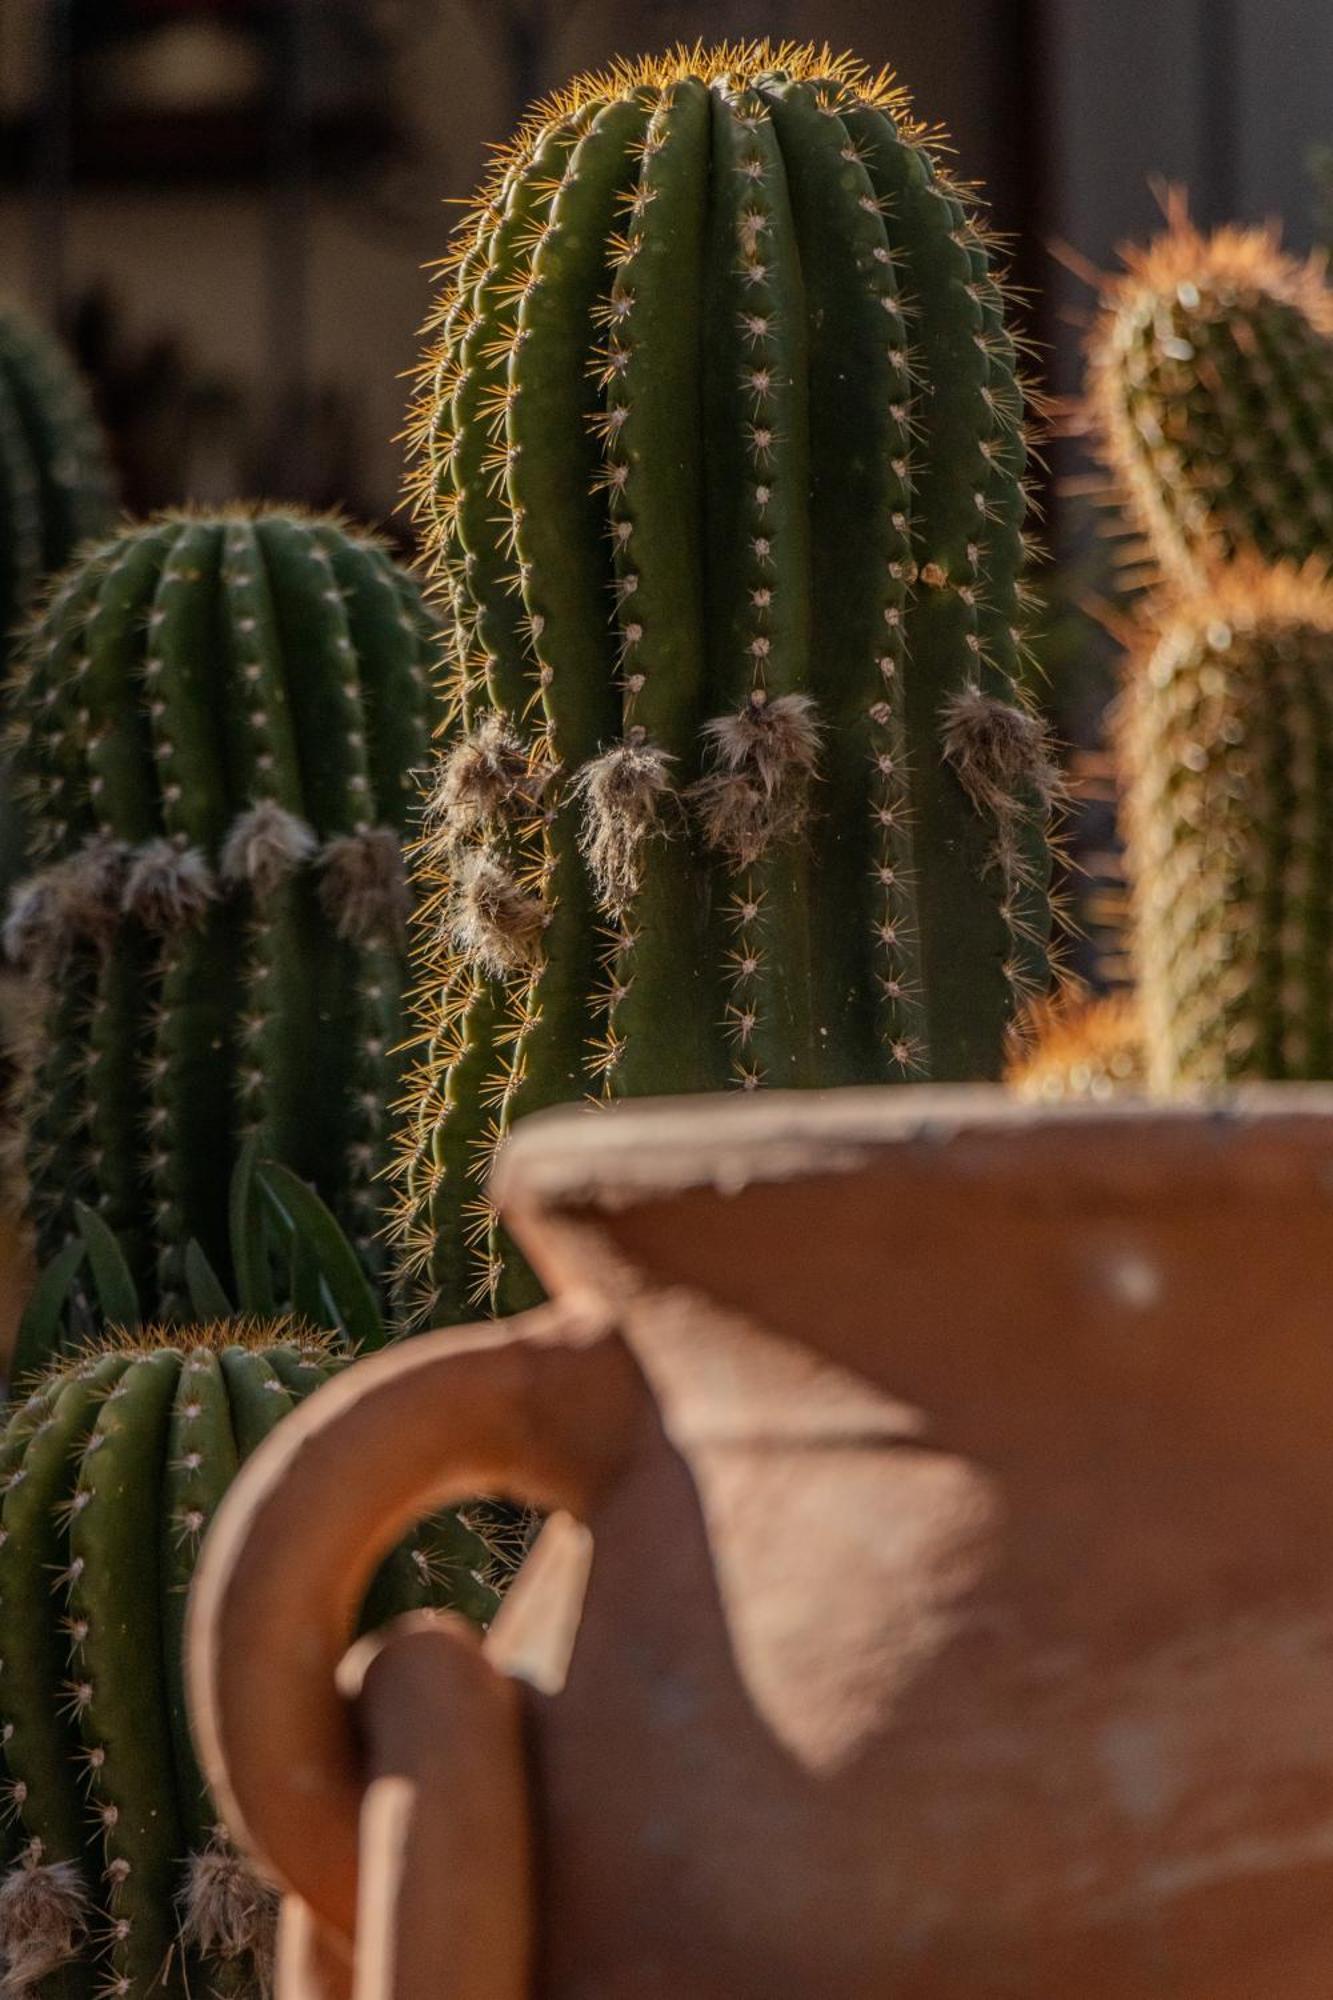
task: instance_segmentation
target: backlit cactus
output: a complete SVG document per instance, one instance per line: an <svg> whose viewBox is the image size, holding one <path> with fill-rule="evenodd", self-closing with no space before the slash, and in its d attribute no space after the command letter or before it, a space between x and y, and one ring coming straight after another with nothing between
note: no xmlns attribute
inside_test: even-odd
<svg viewBox="0 0 1333 2000"><path fill-rule="evenodd" d="M329 1346L285 1326L230 1323L100 1348L50 1374L10 1415L0 1440L0 1731L8 1808L0 1825L0 1959L9 2000L30 1992L122 1996L251 1995L267 1991L276 1899L225 1841L196 1765L186 1721L181 1650L187 1592L203 1533L239 1465L288 1412L341 1364ZM372 1621L448 1600L476 1614L490 1609L489 1595L467 1569L473 1538L441 1523L404 1543L380 1572L368 1611Z"/></svg>
<svg viewBox="0 0 1333 2000"><path fill-rule="evenodd" d="M183 1307L183 1249L193 1237L227 1284L227 1188L244 1137L313 1182L368 1257L378 1224L388 1105L397 1087L407 890L399 850L430 740L428 664L436 625L414 585L378 545L329 520L240 511L221 516L170 515L101 543L61 582L28 641L10 692L15 755L42 843L41 870L15 892L6 933L10 951L49 979L43 1038L28 1089L31 1200L44 1260L69 1236L75 1200L95 1206L124 1246L147 1311L170 1318Z"/></svg>
<svg viewBox="0 0 1333 2000"><path fill-rule="evenodd" d="M19 619L28 611L42 578L64 567L80 543L108 528L112 511L111 482L103 445L82 384L56 343L7 306L0 310L0 653Z"/></svg>
<svg viewBox="0 0 1333 2000"><path fill-rule="evenodd" d="M1030 1025L1030 1040L1015 1056L1006 1081L1019 1096L1033 1102L1096 1101L1143 1089L1146 1084L1146 1055L1137 1002L1132 996L1117 994L1108 997L1072 999L1038 1009Z"/></svg>
<svg viewBox="0 0 1333 2000"><path fill-rule="evenodd" d="M761 45L616 67L537 109L461 230L419 402L420 498L452 616L458 739L440 767L420 862L433 926L423 948L425 1046L403 1160L404 1273L421 1311L462 1318L478 1300L509 1310L534 1294L498 1231L483 1190L487 1160L515 1119L559 1099L997 1075L1015 1002L1047 978L1047 817L1054 778L1042 729L1019 691L1025 464L1024 395L985 224L896 89L846 59Z"/></svg>
<svg viewBox="0 0 1333 2000"><path fill-rule="evenodd" d="M1123 698L1120 743L1135 954L1150 1082L1157 1088L1218 1084L1238 1078L1333 1078L1333 592L1316 574L1241 568L1221 575L1201 598L1170 608L1149 652L1133 664Z"/></svg>
<svg viewBox="0 0 1333 2000"><path fill-rule="evenodd" d="M1208 238L1197 232L1177 205L1168 233L1144 250L1127 253L1125 274L1109 281L1091 343L1089 415L1095 435L1158 571L1188 588L1240 554L1299 564L1314 556L1333 561L1333 299L1322 255L1303 262L1282 253L1274 230L1225 229Z"/></svg>

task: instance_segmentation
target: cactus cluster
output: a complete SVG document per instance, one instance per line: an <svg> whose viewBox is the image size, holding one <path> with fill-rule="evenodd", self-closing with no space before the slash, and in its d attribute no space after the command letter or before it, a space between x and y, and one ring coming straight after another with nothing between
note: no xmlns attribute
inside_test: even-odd
<svg viewBox="0 0 1333 2000"><path fill-rule="evenodd" d="M460 231L421 383L418 492L452 626L456 741L440 764L418 862L425 895L423 1043L401 1168L404 1285L419 1311L460 1318L478 1301L509 1311L533 1297L533 1282L506 1245L485 1195L487 1162L515 1120L552 1101L722 1089L997 1076L1016 1004L1048 976L1048 814L1055 778L1043 729L1022 691L1025 474L1024 384L985 222L896 87L825 51L755 46L628 65L582 80L533 114Z"/></svg>
<svg viewBox="0 0 1333 2000"><path fill-rule="evenodd" d="M107 530L112 512L112 484L102 441L81 382L56 344L19 314L7 307L0 309L0 659L9 636L33 603L42 579L64 567L80 543Z"/></svg>
<svg viewBox="0 0 1333 2000"><path fill-rule="evenodd" d="M49 1257L72 1235L74 1203L95 1207L123 1245L147 1311L177 1317L185 1306L184 1253L192 1238L228 1284L227 1190L234 1160L247 1135L315 1185L368 1257L381 1215L378 1188L401 1038L407 888L400 851L430 739L432 615L383 547L331 520L240 510L220 516L169 515L101 542L62 580L29 635L9 689L13 753L41 844L41 867L13 893L5 938L11 954L48 982L42 1033L27 1080L28 1175L41 1252Z"/></svg>
<svg viewBox="0 0 1333 2000"><path fill-rule="evenodd" d="M50 1373L10 1414L0 1438L0 1726L7 1808L0 1831L0 1946L6 1993L241 1995L265 1991L276 1899L228 1844L196 1766L185 1710L182 1645L186 1595L203 1533L240 1463L291 1409L344 1362L331 1345L286 1324L228 1323L111 1341ZM455 1523L446 1547L436 1526L405 1542L381 1570L367 1611L372 1620L447 1600L473 1612L489 1608L488 1594L469 1572L472 1539Z"/></svg>
<svg viewBox="0 0 1333 2000"><path fill-rule="evenodd" d="M1283 253L1273 230L1226 229L1204 238L1177 206L1165 237L1127 259L1127 270L1109 284L1091 344L1090 412L1105 455L1157 577L1128 666L1118 734L1132 933L1148 1082L1158 1090L1255 1078L1333 1077L1333 840L1327 799L1333 767L1333 590L1326 581L1333 558L1333 297L1320 256L1301 262Z"/></svg>

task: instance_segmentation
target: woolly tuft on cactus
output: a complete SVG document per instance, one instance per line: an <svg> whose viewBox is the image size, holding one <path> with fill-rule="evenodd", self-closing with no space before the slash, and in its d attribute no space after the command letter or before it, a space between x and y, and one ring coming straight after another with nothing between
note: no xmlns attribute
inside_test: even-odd
<svg viewBox="0 0 1333 2000"><path fill-rule="evenodd" d="M184 1308L183 1251L193 1237L226 1283L227 1180L243 1138L258 1131L263 1151L316 1185L369 1261L382 1209L375 1178L387 1154L387 1105L399 1084L407 888L400 847L428 753L431 701L426 670L437 628L413 584L379 545L331 520L242 510L217 516L169 515L98 545L59 585L26 641L10 694L15 765L30 794L43 865L15 896L5 937L11 953L51 983L43 1040L30 1080L29 1182L44 1261L69 1237L75 1200L97 1207L123 1244L148 1309L169 1318Z"/></svg>
<svg viewBox="0 0 1333 2000"><path fill-rule="evenodd" d="M1088 418L1131 519L1145 536L1159 571L1189 589L1241 554L1300 564L1311 557L1333 558L1333 299L1322 254L1303 262L1283 253L1275 230L1228 228L1208 237L1193 228L1178 197L1171 206L1169 231L1145 250L1127 251L1125 273L1108 281L1090 344Z"/></svg>
<svg viewBox="0 0 1333 2000"><path fill-rule="evenodd" d="M454 629L451 693L461 735L442 763L418 860L431 929L421 939L423 1044L402 1169L405 1282L420 1312L461 1319L478 1300L509 1310L535 1295L485 1198L486 1164L513 1121L552 1101L701 1090L998 1076L1014 1007L1047 979L1049 753L1020 687L1025 447L1023 387L984 221L891 81L823 51L757 45L690 51L583 79L532 113L460 231L418 402L419 497Z"/></svg>
<svg viewBox="0 0 1333 2000"><path fill-rule="evenodd" d="M41 1380L0 1432L0 1736L9 1810L0 1833L0 1948L10 2000L68 1966L82 1974L71 1989L124 1996L263 1993L268 1986L276 1898L226 1842L194 1761L186 1715L181 1663L186 1594L204 1531L239 1465L282 1417L346 1360L325 1342L289 1325L228 1322L181 1332L110 1340ZM450 1600L476 1614L490 1599L465 1567L481 1549L458 1523L426 1528L388 1559L371 1597L374 1622L401 1611Z"/></svg>
<svg viewBox="0 0 1333 2000"><path fill-rule="evenodd" d="M1233 1079L1333 1078L1333 592L1314 566L1302 572L1243 566L1218 577L1201 597L1166 609L1160 631L1131 666L1118 729L1133 926L1150 1081L1155 1088L1220 1084Z"/></svg>

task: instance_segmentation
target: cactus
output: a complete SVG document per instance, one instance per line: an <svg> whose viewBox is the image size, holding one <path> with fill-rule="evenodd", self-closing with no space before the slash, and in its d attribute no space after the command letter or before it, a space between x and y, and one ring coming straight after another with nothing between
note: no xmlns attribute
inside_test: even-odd
<svg viewBox="0 0 1333 2000"><path fill-rule="evenodd" d="M71 1237L74 1202L95 1206L123 1245L150 1315L176 1317L185 1303L184 1251L192 1238L227 1284L227 1185L244 1137L315 1184L368 1259L382 1207L376 1185L399 1070L406 887L399 848L430 737L426 664L435 626L414 585L379 546L331 520L239 512L218 516L169 515L104 542L62 580L27 642L12 688L16 761L31 795L44 850L41 870L14 893L6 942L51 981L43 1041L31 1073L29 1175L43 1261Z"/></svg>
<svg viewBox="0 0 1333 2000"><path fill-rule="evenodd" d="M1302 262L1283 253L1274 230L1227 228L1208 238L1192 228L1179 201L1172 204L1169 231L1145 250L1126 253L1127 272L1108 282L1090 344L1089 421L1134 525L1145 535L1155 571L1188 591L1241 554L1300 565L1310 558L1333 559L1333 299L1322 254Z"/></svg>
<svg viewBox="0 0 1333 2000"><path fill-rule="evenodd" d="M169 1336L111 1340L41 1379L0 1433L0 1628L4 1632L0 1701L8 1809L0 1835L0 1948L10 2000L65 1968L65 1979L42 1990L126 1996L266 1991L275 1899L226 1843L195 1763L186 1720L182 1647L186 1594L203 1533L238 1466L284 1415L343 1363L330 1345L283 1324L224 1322ZM367 1622L447 1600L477 1617L489 1616L494 1600L470 1569L478 1546L459 1522L433 1523L400 1546L381 1571L367 1608Z"/></svg>
<svg viewBox="0 0 1333 2000"><path fill-rule="evenodd" d="M1047 979L1047 812L1054 780L1043 731L1020 690L1025 443L1023 389L985 223L896 89L828 52L748 45L645 62L579 81L529 119L459 234L418 407L419 494L454 632L451 692L461 731L439 768L419 857L430 923L421 940L423 1049L401 1163L403 1286L420 1311L459 1318L473 1301L509 1311L535 1295L486 1202L485 1163L515 1120L552 1101L724 1089L997 1076L1015 1002Z"/></svg>
<svg viewBox="0 0 1333 2000"><path fill-rule="evenodd" d="M41 579L63 568L81 542L107 530L112 510L111 481L102 443L81 382L55 343L10 308L0 309L0 649L33 602Z"/></svg>
<svg viewBox="0 0 1333 2000"><path fill-rule="evenodd" d="M1018 1095L1030 1101L1096 1101L1145 1088L1146 1058L1137 1002L1132 996L1120 993L1100 998L1077 997L1034 1009L1028 1042L1012 1061L1007 1080Z"/></svg>
<svg viewBox="0 0 1333 2000"><path fill-rule="evenodd" d="M30 611L43 578L62 569L82 542L109 529L113 512L112 483L102 441L81 381L56 343L11 308L0 309L0 673L5 670L12 633ZM27 834L6 772L0 775L0 882L7 886L23 871Z"/></svg>
<svg viewBox="0 0 1333 2000"><path fill-rule="evenodd" d="M1333 1078L1333 592L1317 572L1241 567L1217 577L1203 596L1169 607L1145 658L1133 663L1122 705L1119 740L1133 934L1150 1083L1156 1088L1219 1084L1237 1078Z"/></svg>

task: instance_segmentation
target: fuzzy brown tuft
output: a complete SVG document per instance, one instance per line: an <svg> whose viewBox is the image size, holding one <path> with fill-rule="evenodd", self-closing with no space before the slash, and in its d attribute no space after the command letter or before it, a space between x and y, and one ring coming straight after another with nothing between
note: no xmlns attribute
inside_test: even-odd
<svg viewBox="0 0 1333 2000"><path fill-rule="evenodd" d="M447 908L446 920L451 944L479 969L498 977L533 966L537 961L547 913L542 899L521 887L503 861L486 850L476 850L465 858L455 877Z"/></svg>
<svg viewBox="0 0 1333 2000"><path fill-rule="evenodd" d="M411 892L404 865L401 843L394 829L382 826L328 840L319 858L321 902L340 936L356 944L393 946L402 938L411 908Z"/></svg>
<svg viewBox="0 0 1333 2000"><path fill-rule="evenodd" d="M668 770L674 759L648 742L638 730L628 739L582 767L572 787L583 803L580 846L588 862L599 899L610 913L620 915L637 894L641 881L642 853L645 842L662 828L664 806L673 795Z"/></svg>
<svg viewBox="0 0 1333 2000"><path fill-rule="evenodd" d="M265 898L281 887L301 865L311 859L318 845L316 833L306 822L274 801L264 799L239 816L230 828L220 854L220 873L225 883L250 886L257 898Z"/></svg>
<svg viewBox="0 0 1333 2000"><path fill-rule="evenodd" d="M27 971L48 972L57 969L77 942L89 942L104 950L109 947L119 920L127 863L127 849L120 843L98 837L64 861L54 864L14 888L4 927L4 948L10 962Z"/></svg>
<svg viewBox="0 0 1333 2000"><path fill-rule="evenodd" d="M757 690L738 713L712 719L703 730L718 768L693 786L690 795L707 843L728 856L737 867L751 866L775 843L799 833L810 813L810 785L817 772L821 735L813 701L808 696L792 694L770 699Z"/></svg>
<svg viewBox="0 0 1333 2000"><path fill-rule="evenodd" d="M135 852L130 862L123 893L123 908L148 930L166 935L199 923L217 894L215 879L201 850L163 837L149 842Z"/></svg>
<svg viewBox="0 0 1333 2000"><path fill-rule="evenodd" d="M427 825L442 834L447 845L494 827L512 802L535 808L550 777L550 770L533 764L524 745L501 713L489 712L443 759L426 808Z"/></svg>
<svg viewBox="0 0 1333 2000"><path fill-rule="evenodd" d="M946 703L943 718L943 749L946 758L975 809L1007 824L1031 811L1034 804L1047 811L1060 794L1060 774L1052 752L1049 733L1042 719L1027 709L989 695L973 684L959 691Z"/></svg>
<svg viewBox="0 0 1333 2000"><path fill-rule="evenodd" d="M0 1990L5 2000L18 2000L32 1993L39 1983L76 1957L86 1935L90 1903L77 1868L70 1862L41 1863L34 1849L0 1881L0 1957L3 1961Z"/></svg>
<svg viewBox="0 0 1333 2000"><path fill-rule="evenodd" d="M272 1992L279 1893L261 1880L218 1828L208 1846L188 1859L185 1886L179 1899L181 1937L186 1946L197 1950L204 1958L231 1962L249 1960L258 1994L266 1997Z"/></svg>

